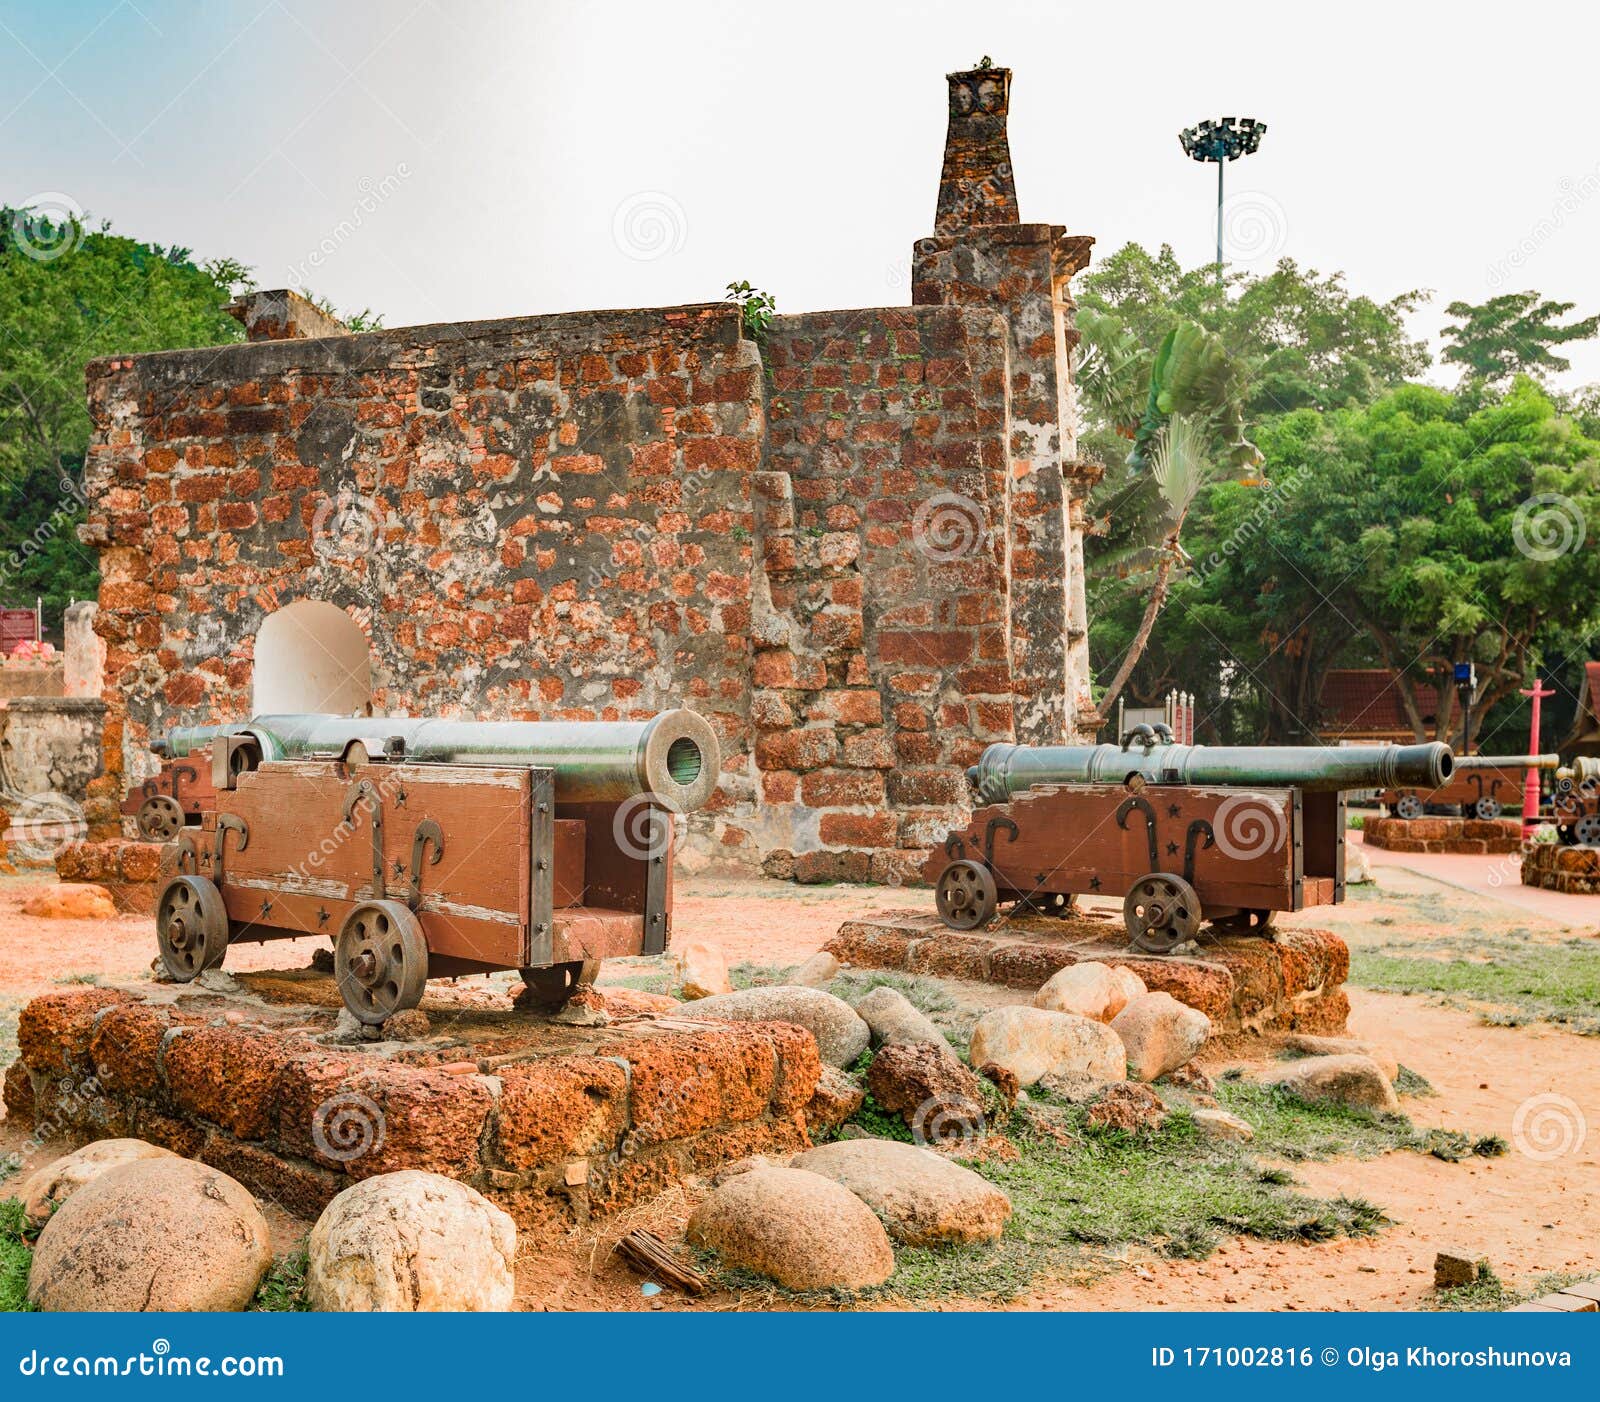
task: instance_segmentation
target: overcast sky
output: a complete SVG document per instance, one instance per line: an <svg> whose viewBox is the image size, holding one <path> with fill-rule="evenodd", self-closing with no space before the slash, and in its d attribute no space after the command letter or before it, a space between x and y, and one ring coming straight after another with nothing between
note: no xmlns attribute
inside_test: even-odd
<svg viewBox="0 0 1600 1402"><path fill-rule="evenodd" d="M1254 115L1270 125L1259 154L1228 167L1230 257L1258 269L1287 254L1379 298L1419 286L1436 294L1414 329L1433 336L1447 302L1525 288L1600 311L1600 129L1590 73L1600 28L1592 6L1525 4L1049 4L1011 0L821 3L509 3L112 0L0 1L0 201L80 209L126 233L250 263L261 286L306 285L347 311L369 306L395 325L578 309L712 300L739 277L775 293L781 311L906 303L911 243L931 232L945 121L944 73L990 56L1014 70L1011 139L1023 218L1094 235L1103 254L1130 240L1172 244L1187 264L1212 256L1214 173L1183 158L1175 133L1205 115ZM1600 342L1578 348L1569 384L1600 380Z"/></svg>

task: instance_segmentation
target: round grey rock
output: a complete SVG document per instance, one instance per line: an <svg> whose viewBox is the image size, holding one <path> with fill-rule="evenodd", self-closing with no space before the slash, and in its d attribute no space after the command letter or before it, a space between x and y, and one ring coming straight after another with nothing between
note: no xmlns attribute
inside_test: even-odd
<svg viewBox="0 0 1600 1402"><path fill-rule="evenodd" d="M63 1202L106 1172L123 1164L151 1158L176 1157L171 1151L138 1139L116 1138L94 1141L36 1170L23 1181L17 1195L23 1204L25 1214L34 1227L42 1227Z"/></svg>
<svg viewBox="0 0 1600 1402"><path fill-rule="evenodd" d="M782 1021L801 1026L814 1034L822 1061L838 1067L851 1066L870 1045L870 1031L865 1021L844 1001L817 988L789 985L775 985L732 992L699 999L686 1011L691 1017L731 1021Z"/></svg>
<svg viewBox="0 0 1600 1402"><path fill-rule="evenodd" d="M175 1156L139 1159L108 1170L70 1196L45 1225L36 1245L28 1287L29 1301L44 1311L238 1311L247 1307L271 1261L269 1228L251 1194L236 1180L207 1165Z"/></svg>
<svg viewBox="0 0 1600 1402"><path fill-rule="evenodd" d="M860 1198L829 1177L792 1167L751 1169L724 1182L697 1208L688 1225L688 1241L715 1251L726 1265L754 1270L793 1290L860 1289L883 1283L895 1269L893 1250L882 1222Z"/></svg>
<svg viewBox="0 0 1600 1402"><path fill-rule="evenodd" d="M1327 1100L1351 1106L1389 1112L1398 1111L1398 1100L1392 1085L1383 1068L1369 1056L1353 1054L1308 1057L1279 1064L1263 1072L1258 1078L1261 1084L1279 1087L1304 1100Z"/></svg>
<svg viewBox="0 0 1600 1402"><path fill-rule="evenodd" d="M877 1214L894 1240L911 1245L988 1242L999 1238L1013 1207L1007 1194L972 1170L919 1146L881 1139L858 1139L831 1143L801 1152L791 1160L791 1166L831 1178L858 1196Z"/></svg>
<svg viewBox="0 0 1600 1402"><path fill-rule="evenodd" d="M911 1043L934 1045L953 1052L946 1037L928 1017L919 1010L900 991L882 984L857 1001L855 1011L867 1024L875 1044Z"/></svg>

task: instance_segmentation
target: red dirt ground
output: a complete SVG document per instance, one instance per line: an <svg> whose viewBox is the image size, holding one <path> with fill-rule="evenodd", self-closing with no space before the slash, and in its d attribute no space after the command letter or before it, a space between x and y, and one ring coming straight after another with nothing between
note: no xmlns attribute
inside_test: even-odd
<svg viewBox="0 0 1600 1402"><path fill-rule="evenodd" d="M1515 1150L1503 1158L1451 1164L1413 1153L1292 1167L1296 1178L1312 1193L1361 1195L1380 1204L1397 1223L1376 1238L1303 1247L1232 1239L1207 1261L1174 1261L1132 1253L1124 1268L1083 1287L1042 1282L1014 1307L1068 1309L1231 1308L1406 1309L1425 1303L1435 1249L1457 1247L1488 1258L1505 1281L1526 1284L1549 1272L1600 1272L1600 1042L1544 1025L1502 1029L1431 1001L1352 988L1351 1033L1382 1042L1406 1065L1431 1080L1438 1096L1405 1103L1415 1121L1512 1139L1512 1116L1529 1097L1555 1092L1585 1108L1593 1125L1574 1150L1547 1162ZM676 933L716 942L730 962L790 966L820 948L845 920L888 908L927 909L929 893L854 887L808 887L700 875L681 884L675 907ZM1489 880L1484 869L1502 859L1425 857L1373 852L1381 891L1437 897L1442 930L1417 928L1415 911L1373 900L1287 918L1348 932L1393 910L1384 939L1426 938L1449 929L1449 908L1500 902L1508 925L1531 927L1534 939L1595 933L1600 901L1536 891ZM126 978L148 967L155 950L150 917L95 921L48 921L22 916L19 903L43 875L0 879L0 1016L8 1021L26 999L84 973ZM732 1298L691 1304L670 1294L642 1299L635 1276L609 1257L609 1244L630 1225L652 1221L669 1230L687 1215L688 1199L673 1193L564 1252L526 1253L519 1263L519 1301L532 1309L737 1307ZM312 944L244 947L229 952L229 969L296 967L309 960ZM304 1227L286 1219L277 1225L285 1245ZM21 1138L0 1125L0 1143ZM1236 1055L1214 1065L1241 1065Z"/></svg>

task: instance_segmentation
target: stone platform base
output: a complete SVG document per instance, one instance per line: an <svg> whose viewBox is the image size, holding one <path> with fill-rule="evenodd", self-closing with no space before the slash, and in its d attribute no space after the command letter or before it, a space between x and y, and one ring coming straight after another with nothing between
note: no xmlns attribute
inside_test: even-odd
<svg viewBox="0 0 1600 1402"><path fill-rule="evenodd" d="M75 843L62 849L55 861L56 874L62 882L86 882L101 885L110 893L119 911L131 914L153 914L162 875L162 845L152 842L117 839Z"/></svg>
<svg viewBox="0 0 1600 1402"><path fill-rule="evenodd" d="M432 986L422 1005L430 1027L418 1041L336 1042L337 994L330 975L307 970L206 979L233 990L212 991L191 983L46 993L23 1008L18 1029L20 1060L5 1073L4 1096L9 1115L32 1121L36 1133L81 1140L132 1135L214 1165L298 1216L310 1218L351 1181L408 1167L435 1171L469 1183L508 1211L533 1238L547 1240L666 1190L687 1176L752 1153L791 1151L809 1145L805 1112L821 1076L816 1043L807 1031L787 1024L698 1022L683 1016L615 1013L605 1028L570 1028L510 1007L506 990L477 981Z"/></svg>
<svg viewBox="0 0 1600 1402"><path fill-rule="evenodd" d="M1569 846L1556 843L1531 843L1523 848L1521 867L1521 884L1574 894L1600 894L1600 846Z"/></svg>
<svg viewBox="0 0 1600 1402"><path fill-rule="evenodd" d="M1425 817L1409 820L1396 817L1366 817L1363 827L1365 845L1398 852L1473 854L1505 854L1517 852L1521 845L1522 831L1520 818L1486 820L1443 817Z"/></svg>
<svg viewBox="0 0 1600 1402"><path fill-rule="evenodd" d="M844 964L933 976L989 982L1034 991L1062 967L1088 959L1125 966L1137 972L1152 991L1164 991L1207 1014L1219 1036L1287 1031L1336 1034L1344 1030L1350 1006L1343 985L1350 967L1346 943L1328 931L1284 930L1273 940L1256 938L1204 939L1196 956L1149 956L1130 950L1119 919L1010 917L988 931L956 932L945 927L937 916L895 912L844 923L827 949Z"/></svg>

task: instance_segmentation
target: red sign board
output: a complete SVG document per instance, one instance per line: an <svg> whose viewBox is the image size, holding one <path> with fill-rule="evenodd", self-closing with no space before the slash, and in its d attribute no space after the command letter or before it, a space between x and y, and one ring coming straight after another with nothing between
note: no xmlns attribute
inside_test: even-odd
<svg viewBox="0 0 1600 1402"><path fill-rule="evenodd" d="M37 615L33 609L3 608L0 612L0 656L8 656L20 642L39 640Z"/></svg>

